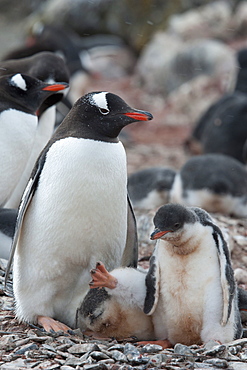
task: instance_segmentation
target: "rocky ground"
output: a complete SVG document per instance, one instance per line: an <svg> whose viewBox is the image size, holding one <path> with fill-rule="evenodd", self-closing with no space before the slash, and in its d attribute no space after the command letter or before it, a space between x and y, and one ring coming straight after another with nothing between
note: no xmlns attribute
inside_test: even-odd
<svg viewBox="0 0 247 370"><path fill-rule="evenodd" d="M202 347L195 345L188 347L177 344L174 349L164 350L156 344L138 348L133 339L120 343L113 339L108 341L96 341L84 336L78 329L74 335L54 334L46 333L37 328L33 328L28 325L18 323L14 316L13 309L13 299L5 295L3 291L3 279L6 261L0 259L0 296L1 311L0 316L0 369L23 369L27 368L40 369L104 369L121 370L140 369L154 369L160 368L172 370L179 369L209 369L224 368L238 370L246 370L247 352L247 341L246 337L223 346L213 341ZM155 117L152 122L135 124L126 131L127 136L123 138L127 153L129 173L144 167L162 165L169 166L179 169L188 157L183 148L183 144L191 129L190 125L177 124L167 125L162 121L167 111L164 101L159 98L150 97L145 93L128 78L112 81L103 78L91 81L90 90L107 90L119 94L131 105L137 108L149 110ZM246 289L247 245L246 220L229 218L222 215L214 215L221 227L228 231L230 243L232 250L232 260L239 285ZM140 249L139 250L140 264L144 269L148 267L147 257L152 253L153 245L149 238L154 211L146 212L136 211L138 227ZM181 117L181 111L176 115Z"/></svg>
<svg viewBox="0 0 247 370"><path fill-rule="evenodd" d="M214 369L225 368L231 370L247 370L247 338L223 345L213 342L201 347L195 345L188 347L177 344L174 349L164 350L156 345L151 345L141 348L136 345L133 338L120 343L115 340L92 340L76 330L74 335L55 334L42 332L39 328L31 327L25 324L19 324L14 316L13 307L13 299L5 294L3 290L4 271L6 266L6 261L0 259L0 369L60 369L64 370L81 369L89 370L100 369L124 370L139 369L165 369L169 370L186 369ZM184 143L197 119L208 106L222 94L216 81L202 78L194 84L186 85L167 98L157 95L147 94L139 84L135 76L124 76L117 78L111 78L103 75L88 80L86 85L81 89L81 95L88 91L95 91L100 90L113 92L121 96L127 103L133 107L150 111L154 116L153 121L133 124L125 129L125 134L122 138L127 152L128 168L129 173L150 166L168 166L179 169L190 156L184 149ZM233 265L238 285L247 290L247 220L227 217L223 215L214 215L218 223L228 234ZM152 220L155 210L148 212L136 211L139 239L139 248L140 266L148 268L148 258L152 252L154 244L149 239L149 234L153 227ZM24 23L20 21L13 24L0 16L0 41L1 47L0 56L4 55L10 44L14 47L22 40Z"/></svg>

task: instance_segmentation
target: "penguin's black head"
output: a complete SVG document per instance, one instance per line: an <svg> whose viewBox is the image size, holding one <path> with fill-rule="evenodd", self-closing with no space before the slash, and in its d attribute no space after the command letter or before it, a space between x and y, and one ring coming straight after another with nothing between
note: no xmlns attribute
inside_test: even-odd
<svg viewBox="0 0 247 370"><path fill-rule="evenodd" d="M184 225L189 223L192 224L196 222L197 218L195 214L189 209L181 205L177 204L166 204L160 208L157 212L154 217L154 221L155 229L151 236L151 240L163 238L169 232L169 236L173 237L172 234L176 235L180 233L183 229Z"/></svg>
<svg viewBox="0 0 247 370"><path fill-rule="evenodd" d="M70 76L69 71L65 62L61 57L52 52L41 52L27 58L22 58L26 61L29 61L30 65L28 74L42 81L52 84L59 84L60 82L69 84L69 80ZM65 93L66 90L60 90L47 97L39 109L39 115L41 115L45 110L61 101L66 94Z"/></svg>
<svg viewBox="0 0 247 370"><path fill-rule="evenodd" d="M117 138L122 128L129 124L134 122L151 120L154 117L148 112L134 109L127 105L125 101L116 95L108 92L93 92L84 96L77 101L74 106L75 110L79 115L79 119L87 132L87 138L96 139L113 138Z"/></svg>
<svg viewBox="0 0 247 370"><path fill-rule="evenodd" d="M58 91L62 90L68 87L68 83L60 83L50 84L46 83L28 75L19 73L12 75L4 76L0 78L0 91L1 101L5 103L5 108L11 108L23 111L31 114L35 114L42 103L47 97L53 94Z"/></svg>

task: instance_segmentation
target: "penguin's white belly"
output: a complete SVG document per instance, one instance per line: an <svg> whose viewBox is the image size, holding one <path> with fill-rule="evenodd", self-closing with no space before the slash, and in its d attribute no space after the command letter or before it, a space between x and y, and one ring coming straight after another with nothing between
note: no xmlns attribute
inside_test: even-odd
<svg viewBox="0 0 247 370"><path fill-rule="evenodd" d="M124 149L121 143L109 143L97 141L73 138L68 138L57 141L48 152L37 190L27 211L14 263L14 290L17 302L17 315L33 321L37 314L55 316L71 325L74 318L75 311L81 301L90 281L90 271L98 260L102 260L108 269L112 269L120 265L122 254L125 247L127 231L127 188L126 157ZM32 303L31 310L27 307L26 302Z"/></svg>
<svg viewBox="0 0 247 370"><path fill-rule="evenodd" d="M0 204L3 204L8 198L14 189L25 167L32 149L37 125L37 117L33 115L11 109L1 112L0 127L0 136L1 140L0 151L1 164L0 191Z"/></svg>
<svg viewBox="0 0 247 370"><path fill-rule="evenodd" d="M225 214L229 215L230 214L236 215L238 217L247 217L247 208L245 196L239 197L233 197L231 194L223 195L216 194L209 190L205 189L200 190L193 190L187 191L187 195L183 199L183 204L190 206L197 206L202 208L210 212L216 212Z"/></svg>
<svg viewBox="0 0 247 370"><path fill-rule="evenodd" d="M201 332L209 319L218 323L221 321L222 309L222 293L220 281L220 273L216 248L209 235L207 238L204 234L205 240L200 242L205 245L203 245L191 254L183 255L172 254L168 251L164 241L160 240L159 249L160 273L160 297L156 311L154 313L154 321L156 336L160 339L168 339L174 344L179 342L188 345L201 342Z"/></svg>
<svg viewBox="0 0 247 370"><path fill-rule="evenodd" d="M8 200L5 205L5 208L18 208L21 200L22 195L24 191L30 177L32 170L39 155L51 137L54 131L56 109L55 105L45 111L39 119L38 126L36 132L32 149L27 161L24 172L23 171L21 177L19 180L9 199Z"/></svg>

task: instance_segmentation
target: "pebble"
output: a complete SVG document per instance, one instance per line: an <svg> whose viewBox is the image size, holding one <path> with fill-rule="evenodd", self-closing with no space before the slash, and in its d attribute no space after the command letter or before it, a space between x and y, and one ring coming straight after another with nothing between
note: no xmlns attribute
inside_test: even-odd
<svg viewBox="0 0 247 370"><path fill-rule="evenodd" d="M148 344L144 346L141 349L141 353L153 353L160 352L162 350L162 346L153 344Z"/></svg>
<svg viewBox="0 0 247 370"><path fill-rule="evenodd" d="M94 344L90 343L85 343L81 344L76 344L72 346L72 347L68 349L68 352L74 354L82 354L95 350L99 349L98 348L98 346Z"/></svg>
<svg viewBox="0 0 247 370"><path fill-rule="evenodd" d="M16 356L17 355L22 355L26 353L28 351L33 350L37 350L40 348L35 344L30 344L23 346L14 352Z"/></svg>
<svg viewBox="0 0 247 370"><path fill-rule="evenodd" d="M163 359L162 354L157 354L153 356L152 356L150 360L149 359L149 364L153 365L157 367L161 367L160 366L163 361Z"/></svg>
<svg viewBox="0 0 247 370"><path fill-rule="evenodd" d="M240 355L241 360L246 361L247 363L247 350L246 348L245 352Z"/></svg>
<svg viewBox="0 0 247 370"><path fill-rule="evenodd" d="M205 362L211 364L216 367L219 368L228 368L228 362L226 360L220 359L208 359L210 360L205 360Z"/></svg>
<svg viewBox="0 0 247 370"><path fill-rule="evenodd" d="M116 361L123 362L127 362L127 357L121 352L117 350L113 350L112 352L111 350L111 357Z"/></svg>
<svg viewBox="0 0 247 370"><path fill-rule="evenodd" d="M226 350L226 345L219 345L215 346L211 349L207 351L204 352L205 355L208 356L206 355L210 356L213 356L217 354L220 354Z"/></svg>
<svg viewBox="0 0 247 370"><path fill-rule="evenodd" d="M174 353L176 353L182 355L188 356L190 355L194 355L195 353L194 351L187 346L179 343L177 343L174 347Z"/></svg>
<svg viewBox="0 0 247 370"><path fill-rule="evenodd" d="M99 361L100 360L109 359L109 356L108 356L104 353L100 351L92 351L94 352L90 352L92 353L90 354L92 358Z"/></svg>

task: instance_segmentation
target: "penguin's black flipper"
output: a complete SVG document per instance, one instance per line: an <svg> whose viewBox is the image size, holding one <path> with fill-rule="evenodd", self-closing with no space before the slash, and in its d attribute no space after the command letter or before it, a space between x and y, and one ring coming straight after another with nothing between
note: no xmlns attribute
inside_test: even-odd
<svg viewBox="0 0 247 370"><path fill-rule="evenodd" d="M232 306L236 303L237 296L235 279L234 278L234 274L231 263L230 258L229 248L219 227L215 224L213 220L207 212L197 207L190 207L196 213L199 218L202 225L206 226L210 226L212 229L212 235L217 249L220 271L220 276L222 289L223 299L223 307L221 325L224 326L226 325L230 316L232 310ZM239 323L239 314L235 321Z"/></svg>
<svg viewBox="0 0 247 370"><path fill-rule="evenodd" d="M132 267L136 268L137 267L138 257L138 243L137 230L136 221L133 209L130 201L129 196L127 196L128 206L127 227L127 235L125 248L122 259L122 266Z"/></svg>
<svg viewBox="0 0 247 370"><path fill-rule="evenodd" d="M156 247L150 259L150 265L146 278L145 283L146 281L146 295L144 304L144 308L143 310L145 314L150 315L153 313L156 307L158 301L159 293L159 278L160 276L158 260L157 255L158 248Z"/></svg>
<svg viewBox="0 0 247 370"><path fill-rule="evenodd" d="M13 239L9 258L5 274L5 288L6 290L9 275L13 260L14 255L20 234L23 221L26 211L31 200L34 194L40 175L42 169L45 161L45 156L41 155L37 161L32 173L29 181L26 187L22 197L18 212Z"/></svg>

